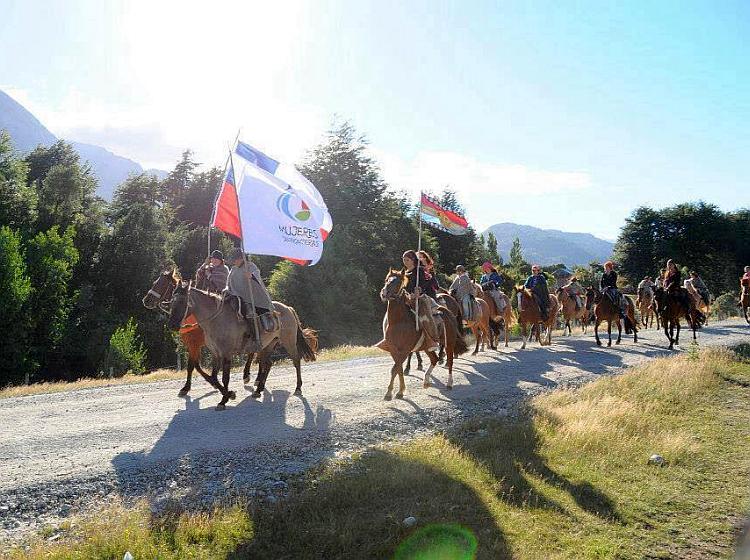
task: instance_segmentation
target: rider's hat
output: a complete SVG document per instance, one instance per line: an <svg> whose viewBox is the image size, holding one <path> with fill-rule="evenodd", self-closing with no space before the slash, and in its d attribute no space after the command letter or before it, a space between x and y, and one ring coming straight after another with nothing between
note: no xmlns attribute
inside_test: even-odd
<svg viewBox="0 0 750 560"><path fill-rule="evenodd" d="M459 265L456 265L455 270L457 272L461 272L465 271L465 267L461 264L457 264Z"/></svg>
<svg viewBox="0 0 750 560"><path fill-rule="evenodd" d="M215 250L210 254L211 258L214 258L219 259L223 261L224 259L223 253L219 250Z"/></svg>

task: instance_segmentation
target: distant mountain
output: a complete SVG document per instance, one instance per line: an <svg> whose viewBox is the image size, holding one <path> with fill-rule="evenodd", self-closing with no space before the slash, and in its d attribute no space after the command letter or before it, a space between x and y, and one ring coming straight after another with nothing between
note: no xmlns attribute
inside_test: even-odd
<svg viewBox="0 0 750 560"><path fill-rule="evenodd" d="M569 266L580 265L586 265L592 261L603 262L612 256L614 244L586 233L575 233L543 229L511 223L501 223L492 226L483 232L486 238L487 233L492 231L497 239L500 253L505 261L509 261L509 254L514 238L519 237L523 254L526 261L543 265L563 263Z"/></svg>
<svg viewBox="0 0 750 560"><path fill-rule="evenodd" d="M0 89L0 128L8 131L16 149L23 153L29 152L39 145L49 146L58 140L35 116ZM98 195L107 200L111 200L115 188L125 180L131 173L138 174L143 172L141 165L136 162L113 153L100 146L76 142L69 142L79 154L83 162L88 161L92 170L99 180ZM151 169L147 171L161 179L168 173L166 171Z"/></svg>

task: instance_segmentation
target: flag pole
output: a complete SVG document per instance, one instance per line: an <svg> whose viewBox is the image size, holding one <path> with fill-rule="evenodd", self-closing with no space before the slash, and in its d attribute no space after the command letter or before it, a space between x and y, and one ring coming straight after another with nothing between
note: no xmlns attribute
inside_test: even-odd
<svg viewBox="0 0 750 560"><path fill-rule="evenodd" d="M260 336L258 315L257 315L252 286L253 277L249 272L247 253L245 252L244 239L244 235L241 235L240 242L243 258L245 274L250 274L249 280L250 292L250 296L253 316L255 341L257 346L260 346ZM243 233L242 222L242 214L240 210L239 189L237 178L234 173L232 151L230 148L229 158L235 185L235 192L237 203L239 225L241 234ZM259 347L256 351L260 351Z"/></svg>
<svg viewBox="0 0 750 560"><path fill-rule="evenodd" d="M419 252L421 251L422 233L422 200L423 194L420 189L419 214L418 242L417 259L416 285L415 290L419 288L420 266L421 262L419 258ZM415 305L415 326L418 331L419 325L419 309L418 311L419 303L419 297L417 297Z"/></svg>

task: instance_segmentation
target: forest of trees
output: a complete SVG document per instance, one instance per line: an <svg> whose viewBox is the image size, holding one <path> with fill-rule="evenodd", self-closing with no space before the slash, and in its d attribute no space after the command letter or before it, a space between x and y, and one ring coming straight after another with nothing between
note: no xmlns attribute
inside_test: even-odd
<svg viewBox="0 0 750 560"><path fill-rule="evenodd" d="M202 169L188 150L164 180L145 174L132 176L117 188L111 203L96 196L97 181L87 165L64 140L22 156L14 151L10 136L0 133L0 385L144 371L176 364L177 337L167 329L162 315L145 309L140 302L159 273L175 266L189 279L206 257L209 216L222 179L222 168ZM318 265L304 268L274 257L254 256L274 297L296 308L304 324L319 329L322 345L371 344L380 337L383 305L377 296L389 266L400 266L402 251L417 246L418 224L414 202L388 186L367 150L366 141L347 123L337 125L304 159L298 167L320 190L331 212L335 226ZM703 203L679 205L662 211L640 208L626 221L615 252L625 281L636 283L644 274L654 274L668 256L699 270L715 293L735 289L742 265L749 262L747 239L750 232L750 210L727 214ZM483 261L503 264L507 293L531 272L517 238L510 249L510 262L502 263L494 234L485 239L472 230L460 237L425 227L422 246L434 256L443 285L458 263L469 266L476 276ZM464 213L455 192L438 186L430 194L448 209ZM595 282L602 265L594 263L574 271L584 283ZM211 245L227 251L235 241L214 230ZM563 264L545 267L549 273Z"/></svg>

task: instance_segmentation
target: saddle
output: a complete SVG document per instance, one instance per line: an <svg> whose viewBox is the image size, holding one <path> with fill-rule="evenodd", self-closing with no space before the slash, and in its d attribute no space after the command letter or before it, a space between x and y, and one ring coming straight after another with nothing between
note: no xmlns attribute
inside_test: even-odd
<svg viewBox="0 0 750 560"><path fill-rule="evenodd" d="M258 314L251 304L242 300L238 296L230 294L225 294L223 303L228 303L233 311L238 314L238 318L245 320L250 325L252 334L255 330L255 318L258 317L260 326L263 331L270 333L280 330L281 326L278 314L272 310L262 314Z"/></svg>
<svg viewBox="0 0 750 560"><path fill-rule="evenodd" d="M484 283L483 284L482 282L481 287L484 292L489 292L498 289L497 284L493 281L489 281Z"/></svg>

